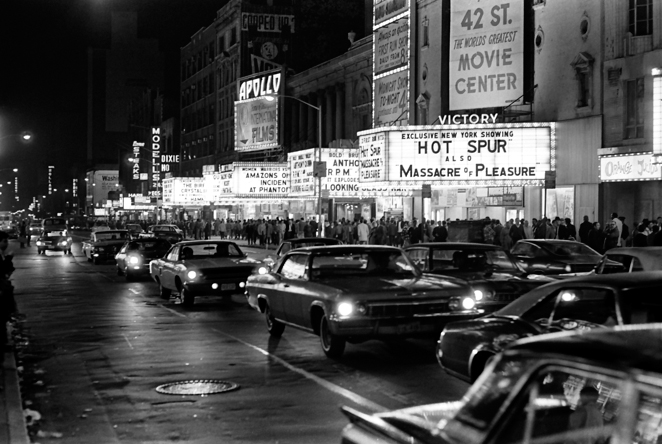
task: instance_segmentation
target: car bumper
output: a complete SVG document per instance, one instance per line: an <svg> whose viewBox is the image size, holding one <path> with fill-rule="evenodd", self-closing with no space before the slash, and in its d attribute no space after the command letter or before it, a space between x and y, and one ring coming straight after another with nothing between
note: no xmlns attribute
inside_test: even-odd
<svg viewBox="0 0 662 444"><path fill-rule="evenodd" d="M246 280L237 279L235 280L220 280L197 282L196 283L190 282L183 283L184 288L194 294L215 295L223 295L239 293L243 293L245 289Z"/></svg>
<svg viewBox="0 0 662 444"><path fill-rule="evenodd" d="M36 244L37 248L42 250L63 251L67 251L71 249L71 244L69 243L65 245L57 244Z"/></svg>
<svg viewBox="0 0 662 444"><path fill-rule="evenodd" d="M400 337L431 336L437 338L447 323L463 320L472 320L485 314L482 310L471 310L467 311L450 312L436 315L404 318L369 318L332 316L329 320L330 331L335 335L343 337Z"/></svg>

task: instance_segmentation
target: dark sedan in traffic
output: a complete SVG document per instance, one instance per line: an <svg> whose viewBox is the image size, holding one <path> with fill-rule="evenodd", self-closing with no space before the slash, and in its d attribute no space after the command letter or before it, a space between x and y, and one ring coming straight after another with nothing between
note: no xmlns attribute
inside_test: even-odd
<svg viewBox="0 0 662 444"><path fill-rule="evenodd" d="M654 324L545 335L516 342L495 358L492 364L460 400L405 408L399 410L368 414L349 407L342 408L352 422L343 430L341 444L512 444L516 443L559 444L613 444L620 443L655 444L662 442L662 371L662 325Z"/></svg>
<svg viewBox="0 0 662 444"><path fill-rule="evenodd" d="M437 346L437 358L441 366L449 373L466 380L475 380L483 370L487 362L506 345L517 339L557 331L584 330L600 327L662 321L662 271L654 272L624 273L605 275L592 275L570 278L538 287L500 310L486 316L471 320L451 323L446 326L441 335Z"/></svg>
<svg viewBox="0 0 662 444"><path fill-rule="evenodd" d="M500 246L476 243L444 242L414 244L404 249L407 254L422 271L440 275L451 276L465 280L474 288L477 306L488 312L494 311L506 305L525 293L547 282L530 275L519 268L508 253L504 251Z"/></svg>
<svg viewBox="0 0 662 444"><path fill-rule="evenodd" d="M328 357L340 357L343 353L347 342L356 343L375 338L388 338L437 335L446 323L455 319L473 318L481 313L474 308L473 290L462 280L423 274L400 248L381 246L351 245L302 248L290 251L277 261L269 271L262 269L248 279L246 292L249 304L265 315L268 332L278 338L283 332L286 324L318 335L323 350Z"/></svg>
<svg viewBox="0 0 662 444"><path fill-rule="evenodd" d="M602 258L601 254L584 244L576 241L558 240L527 239L519 241L509 250L519 265L526 273L548 275L573 274L585 274L593 271ZM609 262L606 267L622 268L620 264Z"/></svg>
<svg viewBox="0 0 662 444"><path fill-rule="evenodd" d="M276 256L280 257L291 250L298 248L317 246L336 245L342 244L343 242L337 239L333 238L311 237L304 237L302 238L295 238L284 240L277 249Z"/></svg>
<svg viewBox="0 0 662 444"><path fill-rule="evenodd" d="M162 257L166 254L172 245L165 239L151 238L139 238L133 239L125 243L115 257L117 269L117 274L120 276L124 275L129 282L139 276L149 275L149 264L151 260Z"/></svg>

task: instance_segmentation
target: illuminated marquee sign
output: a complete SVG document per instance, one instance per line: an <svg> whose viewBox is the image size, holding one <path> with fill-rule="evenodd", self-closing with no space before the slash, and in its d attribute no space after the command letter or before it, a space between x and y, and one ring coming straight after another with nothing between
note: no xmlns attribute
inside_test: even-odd
<svg viewBox="0 0 662 444"><path fill-rule="evenodd" d="M265 73L249 78L240 80L238 87L238 100L242 101L250 99L257 98L268 95L276 95L281 93L281 85L282 73L278 70L277 72Z"/></svg>
<svg viewBox="0 0 662 444"><path fill-rule="evenodd" d="M524 94L523 81L524 51L523 45L524 13L524 0L465 0L451 2L449 89L450 110L471 109L507 106Z"/></svg>
<svg viewBox="0 0 662 444"><path fill-rule="evenodd" d="M224 197L232 196L234 192L233 174L234 170L228 171L211 171L202 174L205 180L205 190L206 200L212 202L216 202L220 200Z"/></svg>
<svg viewBox="0 0 662 444"><path fill-rule="evenodd" d="M406 66L408 61L409 55L408 51L409 47L409 23L408 19L403 19L392 23L376 31L377 45L377 60L375 60L375 74L382 74L387 71Z"/></svg>
<svg viewBox="0 0 662 444"><path fill-rule="evenodd" d="M48 166L48 193L49 195L52 194L53 186L52 188L53 176L53 171L55 167L53 166Z"/></svg>
<svg viewBox="0 0 662 444"><path fill-rule="evenodd" d="M288 26L290 33L295 33L295 16L291 15L268 14L258 13L243 12L241 18L241 31L249 31L250 27L255 27L256 32L268 32L281 33Z"/></svg>
<svg viewBox="0 0 662 444"><path fill-rule="evenodd" d="M131 158L133 163L132 170L132 179L137 180L146 180L148 177L141 176L140 169L140 158L141 150L145 144L144 142L133 141L132 146L133 153Z"/></svg>
<svg viewBox="0 0 662 444"><path fill-rule="evenodd" d="M662 176L661 165L652 163L653 157L653 153L642 153L640 154L621 155L609 156L601 156L599 160L600 162L600 178L601 182L626 181L662 180Z"/></svg>
<svg viewBox="0 0 662 444"><path fill-rule="evenodd" d="M373 15L374 25L375 29L379 25L409 10L409 0L374 0Z"/></svg>
<svg viewBox="0 0 662 444"><path fill-rule="evenodd" d="M326 163L326 176L321 178L322 190L328 192L328 197L348 197L359 196L361 191L359 184L359 150L343 148L323 148L321 154L321 161ZM314 196L317 181L313 176L313 164L315 149L310 149L287 154L290 167L291 187L290 195L303 196Z"/></svg>
<svg viewBox="0 0 662 444"><path fill-rule="evenodd" d="M205 180L201 177L177 177L164 180L163 183L164 187L163 192L163 204L178 205L205 205ZM166 191L166 182L168 185Z"/></svg>
<svg viewBox="0 0 662 444"><path fill-rule="evenodd" d="M544 183L545 171L555 169L555 127L553 123L513 124L479 125L469 127L447 126L414 127L383 132L373 130L360 134L360 182L373 182L386 181L402 183L412 182L463 184L487 183L495 185L511 185L515 182L524 185L540 185Z"/></svg>
<svg viewBox="0 0 662 444"><path fill-rule="evenodd" d="M286 197L290 190L290 180L289 164L285 163L277 163L266 165L263 163L235 163L233 176L235 197Z"/></svg>
<svg viewBox="0 0 662 444"><path fill-rule="evenodd" d="M249 151L254 151L276 147L279 145L278 122L278 100L270 101L258 98L235 103L235 150L244 152Z"/></svg>

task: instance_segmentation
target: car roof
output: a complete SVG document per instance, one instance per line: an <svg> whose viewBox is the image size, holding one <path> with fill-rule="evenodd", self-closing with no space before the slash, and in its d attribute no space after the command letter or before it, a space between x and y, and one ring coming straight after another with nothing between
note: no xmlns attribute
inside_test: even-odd
<svg viewBox="0 0 662 444"><path fill-rule="evenodd" d="M121 229L123 230L107 230L94 232L94 234L102 234L106 235L109 234L128 233L128 230L127 230Z"/></svg>
<svg viewBox="0 0 662 444"><path fill-rule="evenodd" d="M236 242L225 240L191 240L189 241L182 241L175 244L176 245L186 246L191 245L195 245L216 244L230 244L239 246L235 243Z"/></svg>
<svg viewBox="0 0 662 444"><path fill-rule="evenodd" d="M646 270L647 269L656 269L654 268L662 269L662 247L619 247L608 250L605 254L609 255L612 254L622 254L632 256L638 258Z"/></svg>
<svg viewBox="0 0 662 444"><path fill-rule="evenodd" d="M318 252L330 250L333 251L374 251L378 250L389 251L394 251L401 252L402 250L397 247L378 245L326 245L324 246L315 246L298 248L295 250L291 250L298 253L307 251L314 252Z"/></svg>
<svg viewBox="0 0 662 444"><path fill-rule="evenodd" d="M312 243L310 242L327 243L333 245L338 244L339 240L337 239L331 238L309 237L302 238L297 238L289 239L283 242L289 242L293 244L302 243Z"/></svg>
<svg viewBox="0 0 662 444"><path fill-rule="evenodd" d="M576 244L579 242L570 240L552 239L522 239L516 243L529 243L541 245L548 245L569 244Z"/></svg>
<svg viewBox="0 0 662 444"><path fill-rule="evenodd" d="M487 249L492 250L504 250L501 246L490 244L477 243L457 242L429 242L423 243L411 244L404 249L407 249L421 247L440 249L478 249L483 250Z"/></svg>
<svg viewBox="0 0 662 444"><path fill-rule="evenodd" d="M553 354L564 355L572 359L591 360L602 362L610 366L635 368L645 371L660 373L662 368L662 323L655 324L642 324L547 334L518 340L509 346L506 353L534 353L543 356L549 356Z"/></svg>

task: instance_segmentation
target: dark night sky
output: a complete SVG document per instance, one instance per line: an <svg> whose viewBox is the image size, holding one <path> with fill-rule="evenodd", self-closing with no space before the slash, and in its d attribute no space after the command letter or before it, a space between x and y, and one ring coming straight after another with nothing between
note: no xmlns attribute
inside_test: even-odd
<svg viewBox="0 0 662 444"><path fill-rule="evenodd" d="M72 178L67 172L68 166L79 159L84 165L86 149L86 51L88 47L107 47L110 29L110 15L112 10L139 10L139 37L159 39L161 48L171 60L178 57L180 47L187 44L191 35L199 29L210 25L226 0L3 0L0 5L0 107L0 137L26 130L32 131L35 136L33 143L26 145L11 137L0 141L0 181L5 182L12 173L3 169L16 167L20 169L19 182L24 192L39 194L45 192L35 186L46 181L46 165L55 164L63 180Z"/></svg>

